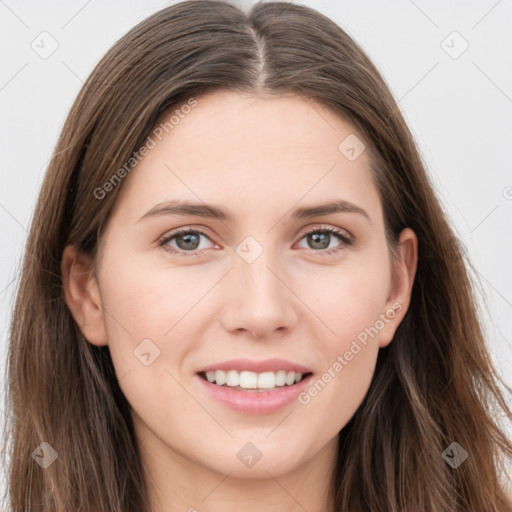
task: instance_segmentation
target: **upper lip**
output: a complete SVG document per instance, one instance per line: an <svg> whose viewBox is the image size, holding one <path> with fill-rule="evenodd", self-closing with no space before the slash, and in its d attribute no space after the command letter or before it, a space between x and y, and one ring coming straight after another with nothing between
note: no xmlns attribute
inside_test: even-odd
<svg viewBox="0 0 512 512"><path fill-rule="evenodd" d="M259 361L246 359L233 359L212 364L198 370L198 373L219 370L227 371L230 370L235 370L239 372L244 371L251 371L256 373L271 372L269 371L276 372L280 370L291 371L302 374L311 373L310 369L302 365L283 359L274 358Z"/></svg>

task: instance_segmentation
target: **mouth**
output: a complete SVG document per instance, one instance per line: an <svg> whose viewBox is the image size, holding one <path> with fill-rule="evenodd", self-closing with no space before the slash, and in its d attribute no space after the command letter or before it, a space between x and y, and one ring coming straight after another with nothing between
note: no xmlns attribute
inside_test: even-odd
<svg viewBox="0 0 512 512"><path fill-rule="evenodd" d="M269 371L268 364L258 372L250 370L239 370L229 369L228 363L223 363L224 369L217 369L210 367L198 372L196 376L199 383L206 394L221 404L231 409L244 414L261 415L272 414L296 402L298 397L311 383L313 373L302 367L295 366L294 370L307 370L302 373L294 371L291 367Z"/></svg>
<svg viewBox="0 0 512 512"><path fill-rule="evenodd" d="M309 378L312 374L312 372L301 373L292 371L280 370L275 372L271 371L263 372L259 373L250 371L225 370L213 370L205 372L198 372L198 376L209 383L221 388L228 388L234 390L245 392L274 392L295 387L302 381Z"/></svg>

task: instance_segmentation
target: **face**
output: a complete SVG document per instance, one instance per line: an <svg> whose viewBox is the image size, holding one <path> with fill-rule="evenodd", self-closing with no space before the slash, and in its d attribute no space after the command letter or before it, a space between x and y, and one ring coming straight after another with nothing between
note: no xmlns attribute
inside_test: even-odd
<svg viewBox="0 0 512 512"><path fill-rule="evenodd" d="M264 98L224 92L203 96L168 131L151 136L155 143L126 178L100 245L94 273L84 284L94 301L88 303L70 288L68 299L90 343L108 344L120 386L130 404L138 438L149 448L222 473L256 478L282 474L300 466L335 444L339 432L352 417L369 389L379 348L389 344L408 307L416 261L416 241L410 229L403 231L398 249L403 258L394 263L386 243L382 206L370 173L368 150L360 153L356 137L365 140L355 128L321 105L296 97ZM71 248L62 261L72 258Z"/></svg>

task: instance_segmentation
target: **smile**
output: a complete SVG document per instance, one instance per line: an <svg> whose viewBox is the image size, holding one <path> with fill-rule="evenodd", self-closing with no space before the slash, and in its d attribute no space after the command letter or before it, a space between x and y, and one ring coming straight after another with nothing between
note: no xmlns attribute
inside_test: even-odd
<svg viewBox="0 0 512 512"><path fill-rule="evenodd" d="M280 370L276 372L271 371L259 373L248 371L227 370L229 371L217 370L215 371L201 372L199 375L204 379L218 386L223 386L241 390L268 390L287 386L291 386L301 381L304 375L309 375L291 371Z"/></svg>
<svg viewBox="0 0 512 512"><path fill-rule="evenodd" d="M312 373L303 374L292 372L286 372L286 378L284 384L278 385L283 380L283 372L266 372L259 374L252 372L246 372L253 375L243 376L244 372L240 372L239 376L242 384L250 383L250 387L240 387L240 381L236 385L236 379L238 372L222 371L219 375L219 382L222 382L224 373L225 380L230 379L231 385L226 382L222 384L217 384L217 370L214 374L209 377L214 379L210 383L205 373L196 374L198 381L209 397L237 412L257 415L270 414L282 409L296 400L299 394L308 387L312 377ZM257 384L261 382L264 387L254 387L255 375Z"/></svg>

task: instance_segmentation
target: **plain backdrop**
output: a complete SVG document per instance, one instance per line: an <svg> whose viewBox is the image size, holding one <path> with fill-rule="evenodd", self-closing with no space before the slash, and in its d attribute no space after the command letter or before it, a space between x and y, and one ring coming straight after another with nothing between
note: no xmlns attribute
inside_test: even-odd
<svg viewBox="0 0 512 512"><path fill-rule="evenodd" d="M336 22L362 45L386 79L414 135L441 200L478 273L483 292L480 301L491 353L498 370L512 387L512 222L512 2L506 0L456 1L396 0L392 1L310 0L298 2L318 9ZM17 284L20 261L39 189L55 143L69 109L83 82L109 47L139 21L173 2L112 0L34 1L0 0L0 229L0 392L4 391L4 376L9 321Z"/></svg>

